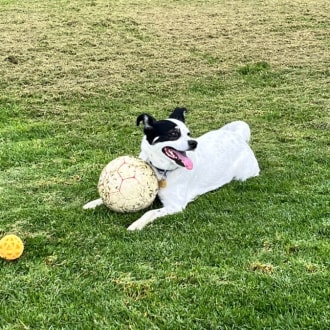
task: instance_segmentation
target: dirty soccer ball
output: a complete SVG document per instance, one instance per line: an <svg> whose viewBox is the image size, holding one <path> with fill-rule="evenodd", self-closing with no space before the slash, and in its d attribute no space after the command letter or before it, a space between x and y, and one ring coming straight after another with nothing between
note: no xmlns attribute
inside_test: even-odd
<svg viewBox="0 0 330 330"><path fill-rule="evenodd" d="M104 204L111 209L118 212L132 212L144 209L152 204L158 192L158 181L156 175L148 164L144 160L129 156L123 156L115 159L105 166L99 178L98 187L99 194L102 199Z"/></svg>

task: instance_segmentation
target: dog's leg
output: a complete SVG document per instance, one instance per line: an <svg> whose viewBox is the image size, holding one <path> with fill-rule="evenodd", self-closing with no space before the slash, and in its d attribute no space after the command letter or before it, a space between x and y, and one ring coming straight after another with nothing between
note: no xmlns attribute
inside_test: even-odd
<svg viewBox="0 0 330 330"><path fill-rule="evenodd" d="M102 199L100 198L101 199L97 199L88 203L83 206L83 209L93 209L97 207L98 206L102 205L103 203Z"/></svg>
<svg viewBox="0 0 330 330"><path fill-rule="evenodd" d="M158 218L164 216L169 215L180 212L183 208L164 207L162 208L148 211L141 217L130 225L130 226L126 229L131 231L136 230L140 230L144 228L147 224L151 223Z"/></svg>

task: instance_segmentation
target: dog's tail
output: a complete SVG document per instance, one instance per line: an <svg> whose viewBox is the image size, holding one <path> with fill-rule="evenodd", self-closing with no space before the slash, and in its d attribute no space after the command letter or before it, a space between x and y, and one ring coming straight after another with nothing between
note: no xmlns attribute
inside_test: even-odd
<svg viewBox="0 0 330 330"><path fill-rule="evenodd" d="M238 135L242 137L242 139L248 143L250 140L250 136L251 134L249 125L246 122L242 121L234 121L222 127L223 130L228 130L233 132Z"/></svg>

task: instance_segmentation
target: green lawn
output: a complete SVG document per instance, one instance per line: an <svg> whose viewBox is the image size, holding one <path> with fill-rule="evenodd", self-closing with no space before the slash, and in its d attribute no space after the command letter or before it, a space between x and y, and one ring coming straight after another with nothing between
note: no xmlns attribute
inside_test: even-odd
<svg viewBox="0 0 330 330"><path fill-rule="evenodd" d="M305 1L209 0L166 1L46 0L0 0L0 238L10 233L20 236L25 244L24 255L15 261L0 260L0 329L330 329L330 214L329 210L330 52L330 3L326 0ZM106 163L120 155L138 155L143 131L135 126L136 116L145 111L162 120L176 105L190 108L186 121L194 137L233 120L242 119L250 124L252 131L251 145L260 163L261 175L243 183L234 182L191 203L183 213L159 219L141 232L128 232L125 228L144 213L116 214L104 207L84 212L81 205L97 197L96 186L100 172Z"/></svg>

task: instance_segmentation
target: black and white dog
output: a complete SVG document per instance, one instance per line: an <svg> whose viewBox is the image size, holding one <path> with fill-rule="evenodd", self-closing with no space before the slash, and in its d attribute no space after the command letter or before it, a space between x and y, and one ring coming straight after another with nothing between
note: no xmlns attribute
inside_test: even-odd
<svg viewBox="0 0 330 330"><path fill-rule="evenodd" d="M148 114L143 114L137 117L137 126L142 122L144 126L144 135L141 146L141 152L139 157L150 164L154 170L160 182L160 188L158 195L163 205L161 208L148 211L141 217L129 226L127 230L140 230L157 218L176 213L181 211L198 196L216 189L233 180L243 181L251 177L258 176L259 172L259 166L253 152L248 144L250 137L250 128L244 121L234 121L217 130L211 131L195 139L191 139L189 130L185 124L185 108L176 108L168 119L158 121ZM102 204L103 200L99 199L85 204L84 209L90 209Z"/></svg>

